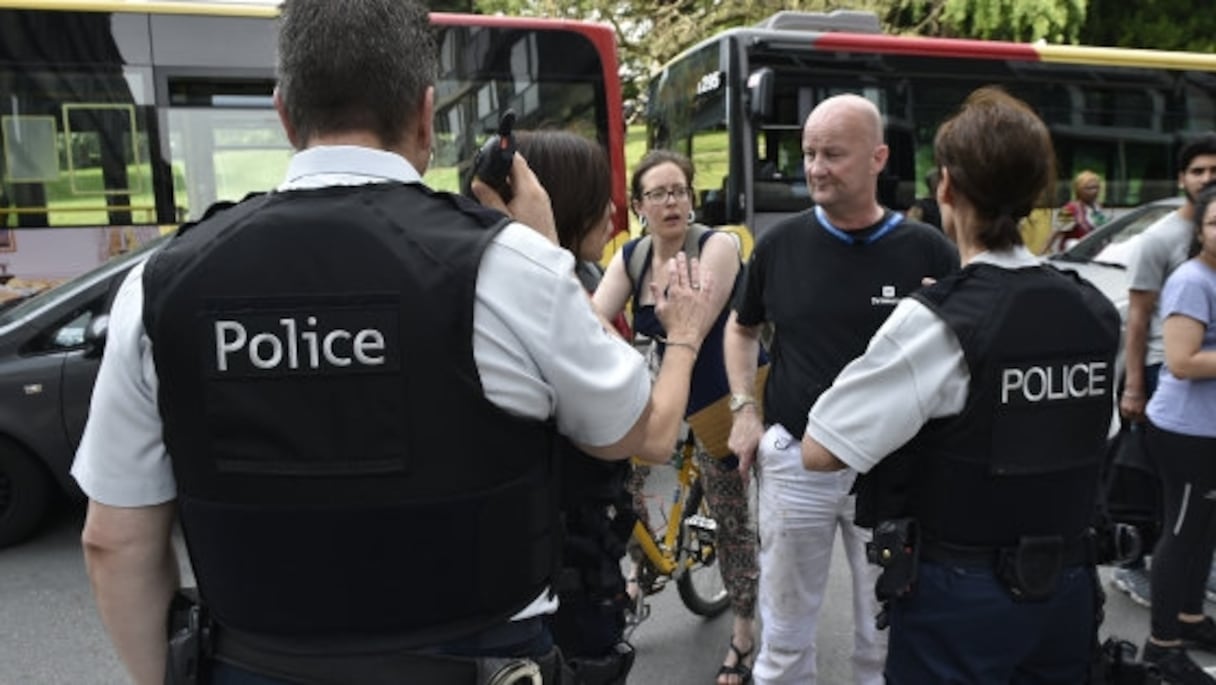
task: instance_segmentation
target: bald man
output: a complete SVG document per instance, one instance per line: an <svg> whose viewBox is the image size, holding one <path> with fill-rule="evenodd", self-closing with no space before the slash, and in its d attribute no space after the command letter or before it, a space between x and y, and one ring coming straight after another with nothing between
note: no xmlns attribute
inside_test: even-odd
<svg viewBox="0 0 1216 685"><path fill-rule="evenodd" d="M754 466L758 478L759 496L761 649L753 667L756 684L816 682L815 633L836 532L840 530L852 573L855 638L853 670L857 684L881 684L886 640L876 631L874 591L877 569L866 562L864 547L870 533L857 523L869 526L883 514L852 496L856 472L808 473L802 466L799 448L809 409L847 363L862 353L871 337L902 297L919 288L924 277L941 278L959 267L957 251L941 232L881 206L877 200L877 180L888 159L881 115L872 102L855 95L839 95L820 102L807 118L802 137L806 181L814 206L772 227L757 240L725 334L725 355L735 411L729 446L738 457L745 477ZM747 395L754 386L760 328L767 322L773 323L772 365L762 405Z"/></svg>

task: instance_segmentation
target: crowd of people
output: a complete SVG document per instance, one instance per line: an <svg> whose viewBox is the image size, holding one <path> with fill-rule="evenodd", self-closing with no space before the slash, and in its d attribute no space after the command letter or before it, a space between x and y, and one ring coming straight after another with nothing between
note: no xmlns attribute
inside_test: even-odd
<svg viewBox="0 0 1216 685"><path fill-rule="evenodd" d="M625 682L636 657L624 629L638 589L622 564L634 522L647 516L636 496L640 462L666 463L684 426L691 426L709 507L718 523L717 556L734 615L716 685L816 683L816 635L837 533L851 572L856 683L1091 683L1101 606L1094 518L1112 408L1140 430L1160 476L1162 533L1151 556L1151 633L1143 654L1171 683L1213 683L1185 650L1216 650L1216 623L1202 611L1216 528L1216 134L1194 140L1180 152L1179 184L1188 202L1146 233L1131 269L1125 384L1116 389L1119 313L1089 282L1044 264L1024 245L1019 225L1055 185L1054 149L1046 126L1025 103L995 87L976 90L936 132L930 197L909 216L878 203L878 183L889 156L880 110L861 95L835 95L813 106L801 134L809 206L761 234L745 264L733 236L696 224L693 162L675 151L651 150L632 171L628 208L614 207L604 148L568 131L519 132L508 198L474 177L471 199L430 190L422 181L433 145L436 56L426 9L412 0L287 0L283 9L275 106L295 152L282 185L192 223L124 281L112 307L107 346L73 473L89 500L82 545L102 620L133 682L250 685L533 682L596 685ZM1082 172L1055 238L1061 246L1105 221L1099 177ZM616 212L629 209L644 230L599 268ZM182 591L171 533L181 523L198 592ZM624 312L657 350L653 366L610 322ZM759 507L751 522L747 494L754 477Z"/></svg>

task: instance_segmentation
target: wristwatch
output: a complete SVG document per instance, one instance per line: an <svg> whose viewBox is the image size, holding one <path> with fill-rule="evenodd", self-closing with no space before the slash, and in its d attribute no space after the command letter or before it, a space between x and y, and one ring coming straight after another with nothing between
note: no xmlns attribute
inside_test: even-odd
<svg viewBox="0 0 1216 685"><path fill-rule="evenodd" d="M731 394L729 400L729 409L731 413L737 412L747 405L756 405L756 401L753 396L746 394Z"/></svg>

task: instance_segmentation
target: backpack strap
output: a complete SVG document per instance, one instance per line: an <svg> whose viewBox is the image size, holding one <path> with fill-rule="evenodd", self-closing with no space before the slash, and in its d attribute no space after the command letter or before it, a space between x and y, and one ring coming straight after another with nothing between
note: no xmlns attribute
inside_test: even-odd
<svg viewBox="0 0 1216 685"><path fill-rule="evenodd" d="M649 234L625 243L623 250L623 257L625 262L627 275L634 291L642 275L650 258L652 238Z"/></svg>
<svg viewBox="0 0 1216 685"><path fill-rule="evenodd" d="M652 236L646 235L625 244L623 248L623 256L626 266L626 272L635 291L651 257ZM686 236L682 250L689 259L698 258L703 244L714 230L700 223L692 223L686 232Z"/></svg>

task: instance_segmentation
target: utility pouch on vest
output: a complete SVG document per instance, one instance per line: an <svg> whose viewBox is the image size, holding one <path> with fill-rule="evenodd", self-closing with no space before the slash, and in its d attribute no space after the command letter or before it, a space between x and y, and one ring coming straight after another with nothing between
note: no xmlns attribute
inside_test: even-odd
<svg viewBox="0 0 1216 685"><path fill-rule="evenodd" d="M209 619L194 588L178 589L171 600L168 616L168 649L165 680L166 685L193 685L208 682L205 673L210 651L210 628Z"/></svg>
<svg viewBox="0 0 1216 685"><path fill-rule="evenodd" d="M1029 536L1020 538L1017 547L1003 548L998 551L996 574L1017 601L1040 601L1048 598L1054 594L1060 573L1064 564L1064 542L1060 536Z"/></svg>
<svg viewBox="0 0 1216 685"><path fill-rule="evenodd" d="M919 558L919 531L916 520L911 518L902 518L880 521L874 530L873 540L866 545L867 558L870 562L884 568L876 583L876 596L881 603L902 597L910 593L917 576L917 570Z"/></svg>

